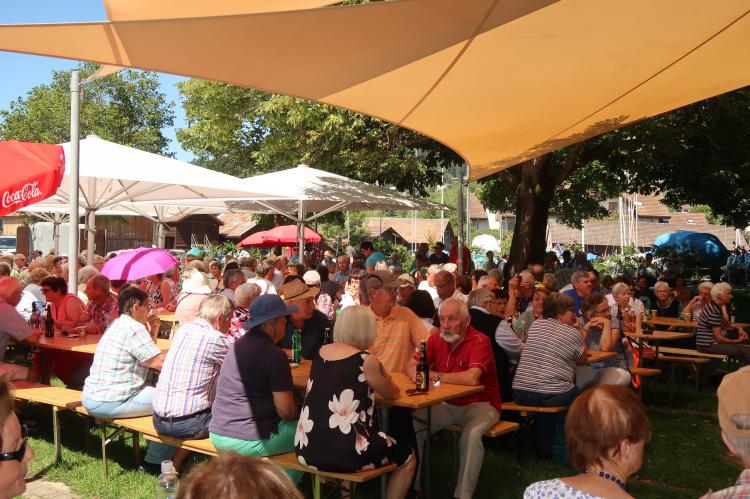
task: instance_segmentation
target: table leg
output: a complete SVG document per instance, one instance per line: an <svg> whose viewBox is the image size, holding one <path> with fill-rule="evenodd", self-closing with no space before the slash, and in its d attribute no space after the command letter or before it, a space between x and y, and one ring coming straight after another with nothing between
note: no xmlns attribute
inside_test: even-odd
<svg viewBox="0 0 750 499"><path fill-rule="evenodd" d="M425 493L425 498L430 498L430 468L431 464L430 460L431 454L431 406L427 407L427 418L426 425L427 437L425 443L424 468L423 466L424 474L424 479L425 481L423 489Z"/></svg>
<svg viewBox="0 0 750 499"><path fill-rule="evenodd" d="M379 409L381 417L382 429L384 433L388 434L389 430L388 411L388 407ZM381 476L380 481L380 495L381 499L386 499L387 488L388 484L388 474L386 474Z"/></svg>

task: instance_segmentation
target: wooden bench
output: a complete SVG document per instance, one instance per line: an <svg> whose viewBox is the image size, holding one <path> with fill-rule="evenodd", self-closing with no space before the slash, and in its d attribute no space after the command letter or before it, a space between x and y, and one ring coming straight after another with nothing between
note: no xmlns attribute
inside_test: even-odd
<svg viewBox="0 0 750 499"><path fill-rule="evenodd" d="M658 375L662 373L661 369L654 368L634 367L629 368L631 375L637 375L643 377L648 377Z"/></svg>
<svg viewBox="0 0 750 499"><path fill-rule="evenodd" d="M502 402L502 411L508 410L509 411L520 412L523 417L527 416L534 413L559 413L566 412L568 408L567 406L527 406L518 404L515 402Z"/></svg>
<svg viewBox="0 0 750 499"><path fill-rule="evenodd" d="M192 451L212 456L216 456L219 453L209 438L194 440L185 440L158 434L154 428L152 415L132 418L123 418L114 420L113 424L120 426L143 435L148 440L159 442L175 447L182 448Z"/></svg>
<svg viewBox="0 0 750 499"><path fill-rule="evenodd" d="M48 405L52 407L53 433L53 438L55 453L55 463L59 463L61 459L61 446L59 416L59 410L70 410L88 416L88 412L81 406L82 392L71 389L24 381L16 381L12 383L13 385L13 395L15 399Z"/></svg>
<svg viewBox="0 0 750 499"><path fill-rule="evenodd" d="M325 472L300 464L294 451L289 453L270 456L263 458L272 462L283 468L305 472L313 475L313 495L314 499L320 499L321 477L328 478L339 481L349 481L355 484L362 483L381 477L393 471L398 467L394 464L389 464L375 469L351 473ZM354 489L350 492L354 495Z"/></svg>
<svg viewBox="0 0 750 499"><path fill-rule="evenodd" d="M518 431L520 428L520 424L515 422L505 421L500 420L484 433L484 436L490 438L494 438ZM453 433L453 451L454 473L456 476L458 473L458 464L459 460L458 453L458 439L462 429L460 425L452 424L444 429Z"/></svg>
<svg viewBox="0 0 750 499"><path fill-rule="evenodd" d="M662 353L676 355L695 357L704 357L708 359L725 360L729 357L723 354L717 354L703 353L693 349L678 348L670 347L660 347L660 352Z"/></svg>

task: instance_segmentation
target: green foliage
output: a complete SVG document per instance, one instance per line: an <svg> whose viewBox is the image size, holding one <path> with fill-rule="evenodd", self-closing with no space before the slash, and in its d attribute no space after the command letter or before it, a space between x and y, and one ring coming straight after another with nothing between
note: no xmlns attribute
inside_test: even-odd
<svg viewBox="0 0 750 499"><path fill-rule="evenodd" d="M159 81L154 73L129 70L122 70L117 73L86 84L82 93L80 113L80 128L81 138L93 133L104 139L154 153L167 154L169 140L162 134L162 129L172 127L174 119L173 103L166 100L165 95L159 91ZM32 88L24 98L20 97L11 103L9 110L0 110L0 138L49 143L62 143L70 140L70 71L52 71L52 82ZM81 80L94 73L99 66L87 63L80 66Z"/></svg>
<svg viewBox="0 0 750 499"><path fill-rule="evenodd" d="M300 163L375 184L395 186L399 191L422 195L440 180L441 165L460 161L457 155L437 142L405 129L371 117L325 105L244 88L200 80L189 80L179 85L187 118L187 128L178 130L177 137L183 147L196 155L198 162L208 167L238 176L248 176L292 167Z"/></svg>
<svg viewBox="0 0 750 499"><path fill-rule="evenodd" d="M211 243L202 245L200 245L204 255L213 260L219 260L227 255L237 256L241 250L233 241L225 241L218 244Z"/></svg>
<svg viewBox="0 0 750 499"><path fill-rule="evenodd" d="M611 254L604 258L592 262L594 267L602 276L606 274L614 277L618 276L635 277L637 268L644 259L633 245L624 246L622 254L617 253ZM581 245L571 245L578 247L575 250L571 247L566 247L573 252L579 250Z"/></svg>
<svg viewBox="0 0 750 499"><path fill-rule="evenodd" d="M393 253L398 253L400 264L401 269L409 270L414 259L409 248L385 239L377 239L372 242L378 252L379 251L385 255L388 260Z"/></svg>

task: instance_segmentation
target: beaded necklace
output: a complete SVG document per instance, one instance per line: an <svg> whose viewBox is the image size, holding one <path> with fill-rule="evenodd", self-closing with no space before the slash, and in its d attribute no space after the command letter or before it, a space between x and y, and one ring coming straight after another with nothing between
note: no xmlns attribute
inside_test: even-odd
<svg viewBox="0 0 750 499"><path fill-rule="evenodd" d="M600 477L611 481L615 483L619 486L624 490L626 489L625 483L614 475L604 471L600 471L596 473ZM580 474L587 474L589 470L585 469L581 469Z"/></svg>

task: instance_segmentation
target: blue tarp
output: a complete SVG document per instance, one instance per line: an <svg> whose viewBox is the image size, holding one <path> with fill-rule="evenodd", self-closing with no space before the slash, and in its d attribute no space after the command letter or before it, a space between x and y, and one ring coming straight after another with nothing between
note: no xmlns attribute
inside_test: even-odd
<svg viewBox="0 0 750 499"><path fill-rule="evenodd" d="M673 246L678 249L682 246L688 246L692 245L698 253L698 256L703 259L713 259L726 260L730 252L714 234L686 231L676 231L665 233L657 237L654 243L654 247L663 246Z"/></svg>

